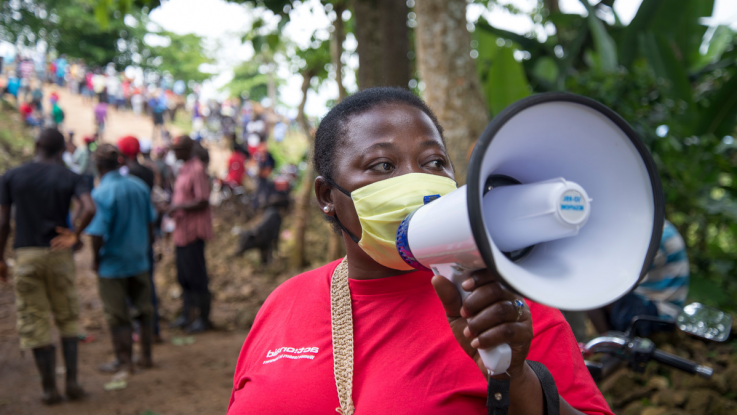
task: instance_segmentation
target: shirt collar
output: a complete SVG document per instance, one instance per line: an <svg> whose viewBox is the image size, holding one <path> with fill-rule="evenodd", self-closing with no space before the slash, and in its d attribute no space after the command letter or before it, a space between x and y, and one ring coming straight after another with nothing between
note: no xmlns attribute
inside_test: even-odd
<svg viewBox="0 0 737 415"><path fill-rule="evenodd" d="M121 173L117 170L115 170L107 173L103 176L102 176L100 180L100 185L109 181L113 181L122 177Z"/></svg>

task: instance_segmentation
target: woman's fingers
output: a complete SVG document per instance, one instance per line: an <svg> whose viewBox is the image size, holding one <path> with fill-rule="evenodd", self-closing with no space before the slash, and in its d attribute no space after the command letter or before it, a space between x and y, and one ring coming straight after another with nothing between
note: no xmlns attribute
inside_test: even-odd
<svg viewBox="0 0 737 415"><path fill-rule="evenodd" d="M474 289L484 285L498 281L502 280L497 274L495 270L490 269L485 269L477 270L471 273L471 277L462 283L462 288L467 291L473 291Z"/></svg>
<svg viewBox="0 0 737 415"><path fill-rule="evenodd" d="M512 292L503 287L500 283L495 282L480 286L471 292L463 303L462 315L467 318L475 315L491 305L501 301L512 301L518 297Z"/></svg>
<svg viewBox="0 0 737 415"><path fill-rule="evenodd" d="M455 285L446 278L436 274L431 280L434 288L444 308L446 315L449 320L461 318L460 311L462 304L461 297Z"/></svg>
<svg viewBox="0 0 737 415"><path fill-rule="evenodd" d="M486 349L495 347L501 344L520 345L524 344L529 346L531 340L533 335L532 330L532 325L527 322L523 322L506 323L496 326L485 331L472 340L471 346L481 349Z"/></svg>
<svg viewBox="0 0 737 415"><path fill-rule="evenodd" d="M472 337L493 327L506 323L522 321L526 317L525 310L522 308L522 316L514 305L512 301L505 300L496 303L484 309L480 312L467 320L468 325L468 329L464 334L468 337Z"/></svg>

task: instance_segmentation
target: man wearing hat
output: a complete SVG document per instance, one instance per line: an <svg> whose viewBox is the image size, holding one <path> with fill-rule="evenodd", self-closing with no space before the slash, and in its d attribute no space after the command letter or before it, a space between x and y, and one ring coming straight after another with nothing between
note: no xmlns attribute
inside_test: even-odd
<svg viewBox="0 0 737 415"><path fill-rule="evenodd" d="M139 163L138 158L138 153L150 153L150 142L142 141L132 136L128 136L121 138L118 142L118 148L124 158L124 166L121 173L129 174L142 180L149 188L150 195L152 193L155 182L155 174L152 169ZM151 285L152 297L152 302L154 310L153 321L154 337L157 343L161 343L161 338L158 320L158 303L153 276L153 268L154 264L153 253L153 244L154 240L152 238L149 249L149 258L151 265L149 272L149 281Z"/></svg>
<svg viewBox="0 0 737 415"><path fill-rule="evenodd" d="M101 144L95 152L94 158L101 177L99 185L91 194L98 212L85 232L92 236L94 267L98 274L98 288L106 320L110 328L116 360L99 368L104 371L123 369L133 373L132 346L133 329L128 307L129 302L136 311L140 325L141 367L153 366L151 354L153 330L153 311L149 278L150 261L149 252L153 223L156 217L156 212L150 201L149 190L143 181L131 175L123 176L119 170L122 159L120 152L112 144Z"/></svg>
<svg viewBox="0 0 737 415"><path fill-rule="evenodd" d="M140 142L135 136L126 136L118 139L118 148L124 159L124 174L130 174L142 180L148 187L150 192L153 188L154 182L154 172L150 169L140 164L137 157L140 152Z"/></svg>
<svg viewBox="0 0 737 415"><path fill-rule="evenodd" d="M211 327L209 318L211 302L204 252L205 241L212 239L212 225L209 204L210 191L208 178L203 163L194 153L195 142L189 136L179 136L173 140L172 147L177 159L185 161L176 179L173 192L172 203L167 212L177 222L173 237L176 248L176 260L178 280L183 290L183 306L181 316L172 323L172 327L186 328L188 332L203 332ZM199 314L193 322L190 318L190 313L195 309L199 310Z"/></svg>

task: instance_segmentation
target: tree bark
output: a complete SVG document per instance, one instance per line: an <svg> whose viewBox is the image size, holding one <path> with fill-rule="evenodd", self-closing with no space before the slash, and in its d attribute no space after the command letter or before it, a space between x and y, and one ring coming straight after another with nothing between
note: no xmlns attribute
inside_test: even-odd
<svg viewBox="0 0 737 415"><path fill-rule="evenodd" d="M465 184L470 151L489 121L486 103L482 94L475 63L470 57L470 48L471 36L467 29L466 8L467 0L416 0L415 9L417 24L415 35L418 67L421 79L425 84L423 95L430 108L434 111L445 130L446 145L454 167L456 180Z"/></svg>
<svg viewBox="0 0 737 415"><path fill-rule="evenodd" d="M268 64L267 81L267 92L270 102L270 108L273 112L275 108L277 101L276 80L275 78L276 64L272 62Z"/></svg>
<svg viewBox="0 0 737 415"><path fill-rule="evenodd" d="M334 10L336 14L336 19L333 24L334 30L331 39L331 58L336 75L336 80L339 93L339 101L341 101L345 98L346 94L343 82L343 64L341 59L343 51L343 43L345 39L345 32L344 23L342 19L342 15L345 10L345 6L342 2L334 4Z"/></svg>
<svg viewBox="0 0 737 415"><path fill-rule="evenodd" d="M305 264L305 236L307 227L309 223L309 209L315 175L311 161L308 160L307 165L302 177L302 186L296 200L294 215L293 231L294 243L289 257L290 269L295 270L300 270ZM310 70L303 71L303 80L302 89L303 97L298 109L297 121L310 142L310 147L312 147L312 139L311 128L304 113L307 98L307 94L313 74Z"/></svg>
<svg viewBox="0 0 737 415"><path fill-rule="evenodd" d="M409 51L409 32L406 24L408 9L404 0L354 0L355 34L358 43L357 50L359 58L358 83L360 90L376 86L398 86L407 88L410 78L410 63L407 55Z"/></svg>
<svg viewBox="0 0 737 415"><path fill-rule="evenodd" d="M346 92L343 84L342 75L342 65L341 58L343 51L344 29L342 14L346 6L342 3L337 3L333 6L336 13L336 19L333 24L334 28L333 35L331 39L331 60L336 72L336 79L339 93L338 102L342 101L346 96ZM329 235L327 254L326 260L329 262L344 256L345 252L342 235L338 233L332 232L332 226Z"/></svg>
<svg viewBox="0 0 737 415"><path fill-rule="evenodd" d="M409 48L409 30L407 24L407 17L409 10L404 0L382 0L381 10L382 56L380 60L383 66L382 71L384 76L383 85L390 86L398 86L406 89L409 87L410 75L410 61L408 56Z"/></svg>

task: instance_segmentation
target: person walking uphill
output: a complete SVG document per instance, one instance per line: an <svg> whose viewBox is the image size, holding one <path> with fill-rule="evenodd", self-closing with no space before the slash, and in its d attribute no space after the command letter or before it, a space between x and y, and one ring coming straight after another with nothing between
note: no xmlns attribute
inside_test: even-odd
<svg viewBox="0 0 737 415"><path fill-rule="evenodd" d="M140 325L141 367L152 367L153 310L149 277L150 262L148 251L156 213L150 201L149 189L139 178L122 175L118 170L123 157L112 144L101 144L95 152L94 157L101 179L99 185L91 194L97 208L97 213L86 231L91 236L94 259L94 267L98 274L98 287L105 317L110 329L116 360L110 364L101 366L100 370L107 371L121 369L133 373L132 346L132 328L127 299L136 311Z"/></svg>
<svg viewBox="0 0 737 415"><path fill-rule="evenodd" d="M171 206L167 209L167 213L175 219L176 225L173 235L176 251L177 278L183 290L183 306L181 316L172 323L171 327L186 328L189 333L207 331L211 326L209 318L211 302L204 252L205 241L212 239L212 225L209 204L210 188L204 165L194 152L195 143L189 136L180 136L173 139L172 146L177 158L185 162L180 171L175 182ZM199 316L190 324L190 313L195 308L199 310Z"/></svg>
<svg viewBox="0 0 737 415"><path fill-rule="evenodd" d="M68 399L73 400L83 397L85 393L77 381L78 331L78 302L75 284L76 276L72 248L78 245L80 235L96 213L87 182L64 166L62 159L65 143L63 135L57 129L44 129L36 142L36 153L33 161L11 170L4 175L0 187L0 279L7 280L7 266L4 256L5 248L10 231L11 206L15 206L15 247L16 265L14 271L18 330L22 350L32 349L35 361L41 376L43 391L42 401L48 405L62 400L56 388L56 350L51 338L49 314L53 314L56 325L60 333L66 372L65 394ZM82 206L73 223L73 230L67 228L67 219L72 198Z"/></svg>

